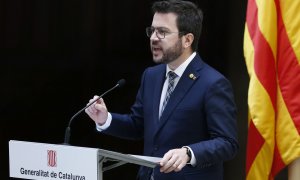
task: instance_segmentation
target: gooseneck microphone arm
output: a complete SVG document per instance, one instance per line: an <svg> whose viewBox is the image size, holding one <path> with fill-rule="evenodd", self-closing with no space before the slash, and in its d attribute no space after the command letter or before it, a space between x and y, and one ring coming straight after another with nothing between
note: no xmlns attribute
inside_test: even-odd
<svg viewBox="0 0 300 180"><path fill-rule="evenodd" d="M122 80L119 80L115 86L105 92L97 98L91 102L88 103L84 108L80 109L77 113L73 115L69 121L68 125L65 131L64 143L62 144L69 145L70 138L71 134L71 125L73 121L80 113L93 104L104 96L111 91L118 87L120 87L124 86L124 85L126 81L124 79L120 79Z"/></svg>

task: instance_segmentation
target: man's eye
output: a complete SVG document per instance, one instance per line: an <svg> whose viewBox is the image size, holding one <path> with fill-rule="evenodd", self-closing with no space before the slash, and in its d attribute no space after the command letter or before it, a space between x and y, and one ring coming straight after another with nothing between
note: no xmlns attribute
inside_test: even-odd
<svg viewBox="0 0 300 180"><path fill-rule="evenodd" d="M167 32L163 30L158 30L158 33L161 34L165 34Z"/></svg>

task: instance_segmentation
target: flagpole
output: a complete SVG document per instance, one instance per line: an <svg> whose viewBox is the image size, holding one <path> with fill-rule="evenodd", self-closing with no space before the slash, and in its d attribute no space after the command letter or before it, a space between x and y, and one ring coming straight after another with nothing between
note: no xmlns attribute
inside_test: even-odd
<svg viewBox="0 0 300 180"><path fill-rule="evenodd" d="M300 158L299 158L295 160L288 166L288 180L298 180L300 176Z"/></svg>

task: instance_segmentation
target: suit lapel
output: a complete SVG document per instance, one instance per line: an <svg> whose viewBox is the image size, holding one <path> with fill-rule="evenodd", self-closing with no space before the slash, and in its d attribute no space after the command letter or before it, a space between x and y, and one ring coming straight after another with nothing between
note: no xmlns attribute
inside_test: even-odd
<svg viewBox="0 0 300 180"><path fill-rule="evenodd" d="M159 125L156 131L156 135L159 131L165 124L169 119L171 115L176 108L182 100L186 94L193 85L196 82L199 75L199 70L201 69L202 63L199 56L197 54L196 56L187 67L183 74L182 75L171 96L163 112L159 121ZM160 95L159 94L159 98L156 97L155 99L158 99L158 104L157 106L159 106ZM157 93L161 94L161 91Z"/></svg>
<svg viewBox="0 0 300 180"><path fill-rule="evenodd" d="M159 109L161 94L162 88L165 80L166 66L162 66L162 69L158 71L160 73L158 74L157 75L157 80L154 84L153 102L153 111L154 123L157 124L159 119Z"/></svg>

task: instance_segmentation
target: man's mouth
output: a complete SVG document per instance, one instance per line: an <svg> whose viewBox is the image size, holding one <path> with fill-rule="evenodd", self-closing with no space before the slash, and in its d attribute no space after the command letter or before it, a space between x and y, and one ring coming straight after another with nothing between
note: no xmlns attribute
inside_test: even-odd
<svg viewBox="0 0 300 180"><path fill-rule="evenodd" d="M153 53L157 53L163 50L161 49L163 48L157 47L153 47L152 50Z"/></svg>

